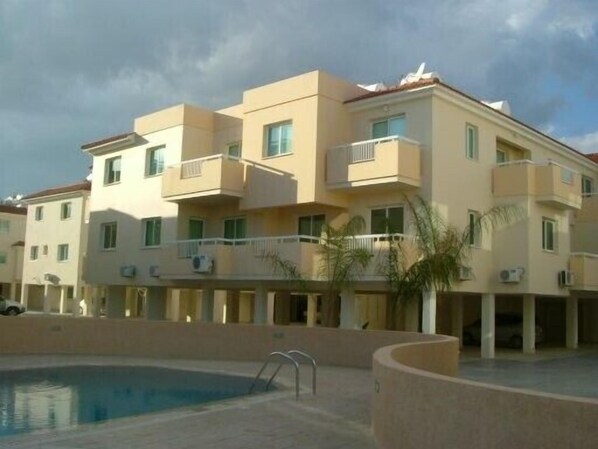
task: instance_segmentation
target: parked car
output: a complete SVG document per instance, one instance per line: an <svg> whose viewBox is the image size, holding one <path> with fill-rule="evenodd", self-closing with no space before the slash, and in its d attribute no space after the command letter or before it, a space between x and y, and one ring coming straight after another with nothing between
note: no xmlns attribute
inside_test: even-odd
<svg viewBox="0 0 598 449"><path fill-rule="evenodd" d="M495 343L500 344L507 345L513 348L521 348L523 344L523 319L521 315L506 313L500 313L495 315ZM481 318L471 324L463 328L463 345L469 345L480 344L481 338ZM540 326L535 325L535 339L536 343L542 342L544 337L543 330Z"/></svg>
<svg viewBox="0 0 598 449"><path fill-rule="evenodd" d="M22 304L18 302L11 300L0 295L0 314L5 315L15 316L22 313L26 312L26 307Z"/></svg>

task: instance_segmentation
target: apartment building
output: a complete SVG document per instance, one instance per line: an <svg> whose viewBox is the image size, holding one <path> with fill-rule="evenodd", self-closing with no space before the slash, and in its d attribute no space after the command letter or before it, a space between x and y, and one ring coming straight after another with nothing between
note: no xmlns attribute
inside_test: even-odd
<svg viewBox="0 0 598 449"><path fill-rule="evenodd" d="M88 313L88 304L91 299L91 293L86 294L86 285L82 279L83 267L88 236L89 198L92 184L84 182L49 189L29 195L22 199L28 204L26 224L25 251L23 263L23 286L20 300L30 310L48 313L71 313L75 315Z"/></svg>
<svg viewBox="0 0 598 449"><path fill-rule="evenodd" d="M493 357L496 312L514 312L523 315L523 350L535 351L535 326L540 320L548 338L574 348L580 341L598 341L598 329L592 324L598 317L598 245L594 237L598 215L594 190L598 165L582 154L510 116L504 103L488 105L442 82L435 74L416 74L396 86L359 86L319 70L245 91L241 104L216 112L184 104L137 118L131 132L84 145L81 149L94 158L86 282L95 286L94 295L107 298L107 316L232 322L317 324L319 298L327 286L319 273L318 245L322 222L338 226L357 214L365 219L367 230L358 240L376 256L358 280L342 290L340 310L340 327L384 329L392 309L387 297L388 285L377 267L388 233L413 235L405 200L419 196L434 206L448 222L463 229L494 205L512 205L523 211L523 217L490 231L479 230L471 244L471 257L461 279L449 293L426 292L420 302L402 312L400 328L461 335L463 325L480 318L483 332L482 355ZM305 279L301 289L274 270L267 255L273 253L292 263Z"/></svg>
<svg viewBox="0 0 598 449"><path fill-rule="evenodd" d="M25 207L19 207L8 205L0 205L0 294L16 301L20 296L22 277L22 270L23 250L25 235L25 226L27 210Z"/></svg>

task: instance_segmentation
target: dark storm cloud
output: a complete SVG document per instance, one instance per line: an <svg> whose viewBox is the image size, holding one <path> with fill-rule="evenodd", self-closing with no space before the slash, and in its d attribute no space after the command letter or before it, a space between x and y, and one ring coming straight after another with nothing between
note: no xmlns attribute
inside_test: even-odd
<svg viewBox="0 0 598 449"><path fill-rule="evenodd" d="M240 102L242 90L316 68L320 68L356 82L394 82L423 61L450 83L484 99L509 99L515 114L535 126L560 128L553 122L571 101L569 92L561 86L576 85L590 99L598 96L595 79L598 68L597 8L592 1L446 1L278 0L168 0L137 1L123 0L87 1L0 0L0 152L11 161L0 166L0 197L16 191L29 192L49 186L76 181L85 176L88 160L79 151L80 144L131 129L133 117L183 101L217 109ZM595 129L582 131L590 135Z"/></svg>

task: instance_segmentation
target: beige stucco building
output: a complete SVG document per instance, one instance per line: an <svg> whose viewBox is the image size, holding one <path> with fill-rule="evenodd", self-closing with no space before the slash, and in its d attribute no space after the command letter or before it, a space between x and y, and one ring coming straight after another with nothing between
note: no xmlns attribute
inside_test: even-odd
<svg viewBox="0 0 598 449"><path fill-rule="evenodd" d="M82 309L85 314L88 308L82 300L91 301L91 295L86 293L86 286L82 279L83 267L88 240L89 198L91 185L88 181L84 182L45 190L26 196L23 200L28 204L28 208L23 266L23 283L21 302L27 306L29 310L57 313L68 313L79 314Z"/></svg>
<svg viewBox="0 0 598 449"><path fill-rule="evenodd" d="M184 104L136 118L132 132L84 145L83 150L94 158L85 280L96 287L94 296L107 298L107 316L236 322L317 324L319 296L326 286L318 274L318 243L322 223L341 224L354 214L364 217L367 228L357 241L375 255L366 272L341 294L340 327L384 329L392 309L387 299L387 282L376 267L388 232L413 236L405 200L419 196L432 204L452 224L463 229L480 214L497 205L514 205L522 212L516 220L492 230L482 230L471 240L471 256L460 280L449 293L426 292L420 302L402 312L399 327L461 336L463 325L481 318L483 356L494 356L495 312L511 312L523 315L522 346L527 353L535 351L535 324L541 324L547 340L574 348L580 340L598 342L598 305L597 197L593 195L598 165L586 156L511 117L504 103L489 106L427 74L393 87L356 85L319 70L245 91L241 104L217 112ZM273 252L295 265L307 281L301 291L274 270L267 256Z"/></svg>
<svg viewBox="0 0 598 449"><path fill-rule="evenodd" d="M20 296L22 278L23 252L27 209L23 207L19 207L7 205L0 205L0 294L14 300L18 300Z"/></svg>

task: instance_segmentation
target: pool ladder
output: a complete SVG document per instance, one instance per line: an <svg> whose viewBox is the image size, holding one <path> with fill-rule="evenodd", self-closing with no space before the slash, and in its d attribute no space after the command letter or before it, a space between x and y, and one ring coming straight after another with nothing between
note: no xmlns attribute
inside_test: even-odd
<svg viewBox="0 0 598 449"><path fill-rule="evenodd" d="M292 364L295 369L295 395L297 400L299 397L299 392L300 380L299 365L301 360L309 362L312 366L312 392L314 396L316 393L316 377L317 365L315 359L307 353L297 350L290 350L286 352L282 352L278 351L270 353L263 365L253 381L249 389L249 393L251 394L258 380L266 368L272 360L278 358L279 359L279 365L271 376L266 385L266 391L268 390L275 377L280 370L283 364L288 363Z"/></svg>

